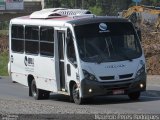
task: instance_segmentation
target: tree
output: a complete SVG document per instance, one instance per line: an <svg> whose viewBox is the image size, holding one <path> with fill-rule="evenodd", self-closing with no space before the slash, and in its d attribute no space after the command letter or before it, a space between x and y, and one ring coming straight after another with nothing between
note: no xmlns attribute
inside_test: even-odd
<svg viewBox="0 0 160 120"><path fill-rule="evenodd" d="M46 7L49 8L61 7L62 8L82 8L91 10L94 14L99 15L117 15L118 12L124 10L133 5L135 5L135 3L130 0L44 0L46 3ZM145 5L149 5L150 6L154 5L155 6L160 6L160 0L141 0L143 1L139 4Z"/></svg>
<svg viewBox="0 0 160 120"><path fill-rule="evenodd" d="M103 13L102 8L99 6L95 6L93 7L89 7L89 9L93 14L98 15L102 15Z"/></svg>
<svg viewBox="0 0 160 120"><path fill-rule="evenodd" d="M142 0L141 4L151 6L160 6L160 0Z"/></svg>

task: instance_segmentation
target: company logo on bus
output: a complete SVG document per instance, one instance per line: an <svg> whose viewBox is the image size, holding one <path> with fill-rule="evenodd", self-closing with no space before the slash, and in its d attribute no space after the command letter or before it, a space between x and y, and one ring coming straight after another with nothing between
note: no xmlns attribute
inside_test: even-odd
<svg viewBox="0 0 160 120"><path fill-rule="evenodd" d="M24 61L25 66L29 65L27 63L28 60L26 55Z"/></svg>
<svg viewBox="0 0 160 120"><path fill-rule="evenodd" d="M26 56L25 55L24 62L25 66L32 66L33 68L34 64L34 58L30 58Z"/></svg>
<svg viewBox="0 0 160 120"><path fill-rule="evenodd" d="M100 23L99 26L100 31L98 32L102 33L106 32L110 32L110 30L108 30L108 28L107 24L103 23Z"/></svg>
<svg viewBox="0 0 160 120"><path fill-rule="evenodd" d="M105 67L107 68L116 68L125 67L127 66L122 64L120 65L111 65Z"/></svg>
<svg viewBox="0 0 160 120"><path fill-rule="evenodd" d="M99 25L99 29L103 31L107 30L107 25L104 23L100 23Z"/></svg>

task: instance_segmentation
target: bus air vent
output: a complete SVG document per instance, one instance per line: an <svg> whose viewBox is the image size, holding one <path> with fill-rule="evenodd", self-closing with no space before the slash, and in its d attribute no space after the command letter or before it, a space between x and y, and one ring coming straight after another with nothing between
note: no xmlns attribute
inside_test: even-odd
<svg viewBox="0 0 160 120"><path fill-rule="evenodd" d="M133 76L133 73L129 74L119 75L120 80L121 79L130 78Z"/></svg>
<svg viewBox="0 0 160 120"><path fill-rule="evenodd" d="M38 18L36 19L44 19L58 17L64 17L68 16L72 17L73 16L85 15L89 15L92 13L88 10L82 9L74 9L60 8L51 8L47 9L44 9L39 11L33 12L30 16L30 18L34 19Z"/></svg>
<svg viewBox="0 0 160 120"><path fill-rule="evenodd" d="M114 80L114 76L101 76L100 79L103 80Z"/></svg>

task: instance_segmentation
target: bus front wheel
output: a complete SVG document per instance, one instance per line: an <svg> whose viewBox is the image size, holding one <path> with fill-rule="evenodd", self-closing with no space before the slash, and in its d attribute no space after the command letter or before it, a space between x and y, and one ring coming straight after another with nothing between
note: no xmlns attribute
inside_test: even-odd
<svg viewBox="0 0 160 120"><path fill-rule="evenodd" d="M72 88L72 93L71 91L73 101L75 102L73 103L79 104L79 105L83 103L83 98L81 98L79 94L79 90L77 84L75 83Z"/></svg>
<svg viewBox="0 0 160 120"><path fill-rule="evenodd" d="M134 92L129 94L128 95L131 100L138 100L140 96L140 92Z"/></svg>

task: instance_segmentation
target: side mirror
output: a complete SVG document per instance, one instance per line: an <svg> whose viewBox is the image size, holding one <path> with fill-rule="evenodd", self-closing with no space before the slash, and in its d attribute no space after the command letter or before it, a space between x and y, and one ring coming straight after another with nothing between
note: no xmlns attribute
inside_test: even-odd
<svg viewBox="0 0 160 120"><path fill-rule="evenodd" d="M73 63L76 68L77 68L77 62L75 62Z"/></svg>
<svg viewBox="0 0 160 120"><path fill-rule="evenodd" d="M142 40L141 29L140 31L138 28L137 33L140 40L141 42Z"/></svg>

